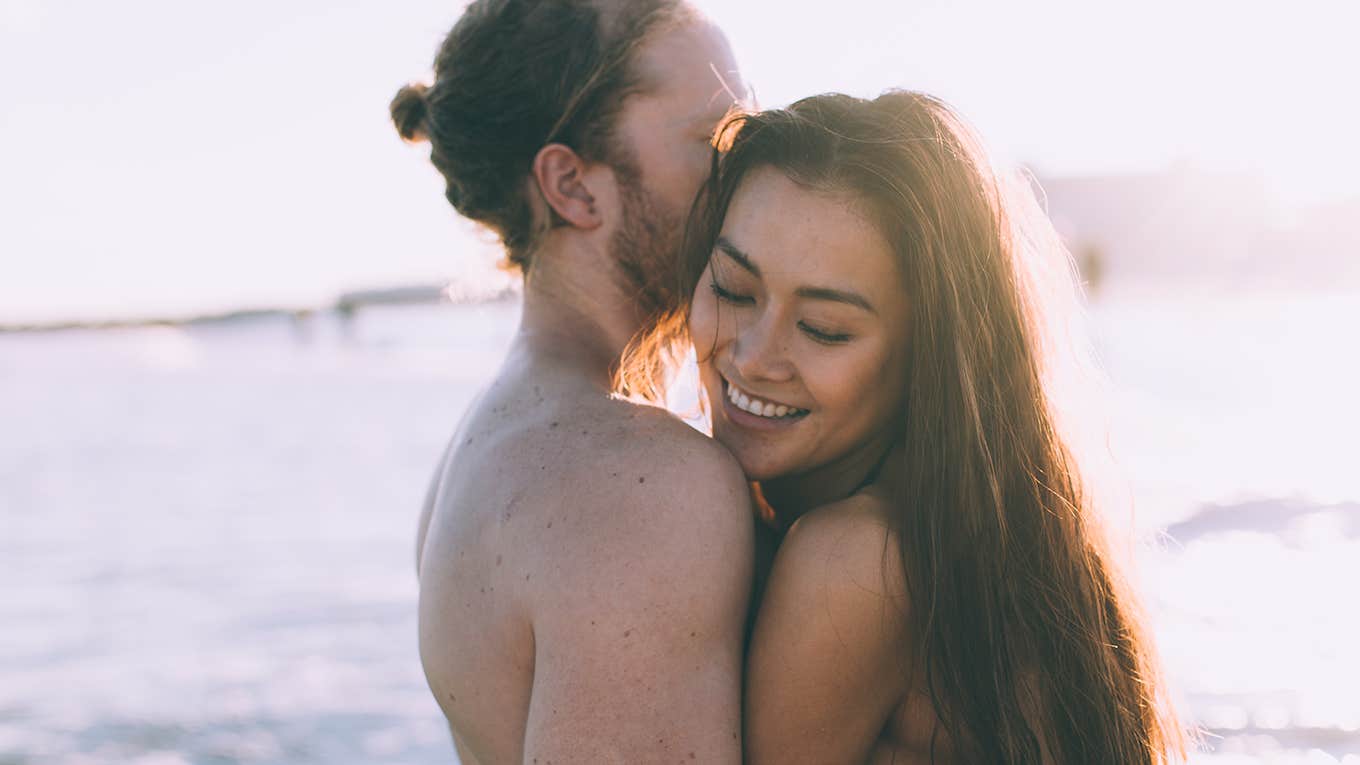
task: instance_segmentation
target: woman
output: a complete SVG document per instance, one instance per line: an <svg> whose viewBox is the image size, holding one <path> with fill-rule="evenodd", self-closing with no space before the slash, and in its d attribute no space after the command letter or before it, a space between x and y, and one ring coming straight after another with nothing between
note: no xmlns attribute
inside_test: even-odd
<svg viewBox="0 0 1360 765"><path fill-rule="evenodd" d="M1054 343L1043 276L1051 256L1063 257L1027 186L1018 194L993 173L971 132L944 104L925 95L897 91L869 101L833 94L802 100L788 109L740 117L723 131L712 178L696 203L684 254L686 277L673 302L622 370L625 390L655 394L672 361L693 343L715 435L736 456L763 499L766 524L784 535L764 592L748 655L745 733L749 763L1160 763L1183 754L1183 743L1137 612L1108 552L1052 398ZM1070 288L1070 272L1054 272Z"/></svg>

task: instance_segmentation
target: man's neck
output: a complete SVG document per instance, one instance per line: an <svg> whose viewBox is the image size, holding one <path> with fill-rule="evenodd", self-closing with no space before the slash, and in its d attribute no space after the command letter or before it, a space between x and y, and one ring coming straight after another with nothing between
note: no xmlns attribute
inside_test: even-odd
<svg viewBox="0 0 1360 765"><path fill-rule="evenodd" d="M599 385L610 386L616 366L628 344L642 327L643 318L635 302L625 297L611 266L604 258L564 249L554 251L546 249L535 255L535 263L525 281L522 319L516 340L534 355L553 358L579 370Z"/></svg>

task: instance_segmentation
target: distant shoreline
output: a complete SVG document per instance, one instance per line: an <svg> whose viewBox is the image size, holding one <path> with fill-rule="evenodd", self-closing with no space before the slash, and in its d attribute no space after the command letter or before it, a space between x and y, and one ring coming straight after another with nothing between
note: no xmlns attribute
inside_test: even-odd
<svg viewBox="0 0 1360 765"><path fill-rule="evenodd" d="M108 330L215 325L269 319L303 320L320 313L333 313L342 317L349 317L366 308L398 306L444 304L450 306L489 304L517 298L518 289L509 287L495 291L476 294L460 294L448 285L419 285L403 287L363 290L344 293L333 302L325 306L292 308L278 307L250 308L176 316L142 317L102 320L82 320L21 323L0 323L0 334L35 333L50 333L68 331Z"/></svg>
<svg viewBox="0 0 1360 765"><path fill-rule="evenodd" d="M0 322L0 335L9 334L172 327L208 326L278 318L299 321L327 312L346 319L367 308L418 305L442 305L455 306L490 304L518 298L522 290L516 281L496 289L471 289L456 283L440 285L419 285L346 291L326 305L294 307L274 306L230 309L189 314L116 318L25 322ZM1285 295L1323 298L1329 296L1360 297L1360 271L1347 272L1341 269L1295 273L1261 270L1251 273L1228 269L1210 270L1185 269L1133 275L1117 273L1111 278L1084 272L1082 289L1091 305L1113 300L1160 298L1176 295L1183 299L1232 297L1240 300Z"/></svg>

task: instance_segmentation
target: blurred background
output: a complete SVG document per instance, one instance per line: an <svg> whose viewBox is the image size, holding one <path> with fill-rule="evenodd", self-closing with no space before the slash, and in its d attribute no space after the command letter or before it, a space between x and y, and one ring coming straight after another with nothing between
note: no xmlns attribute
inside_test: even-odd
<svg viewBox="0 0 1360 765"><path fill-rule="evenodd" d="M418 504L441 449L471 395L495 367L517 322L518 300L489 240L454 217L424 150L399 143L386 104L403 82L428 79L433 52L461 10L459 2L351 0L194 4L161 0L0 0L0 635L0 763L450 763L455 757L415 656L414 534ZM1050 213L1084 269L1091 332L1110 384L1113 445L1134 497L1139 581L1185 718L1208 732L1196 763L1360 763L1360 342L1360 101L1356 100L1360 6L1345 0L1250 3L1204 0L986 2L947 0L700 3L726 30L761 104L772 107L826 89L870 96L895 85L937 93L969 116L1002 159L1030 167L1046 192Z"/></svg>

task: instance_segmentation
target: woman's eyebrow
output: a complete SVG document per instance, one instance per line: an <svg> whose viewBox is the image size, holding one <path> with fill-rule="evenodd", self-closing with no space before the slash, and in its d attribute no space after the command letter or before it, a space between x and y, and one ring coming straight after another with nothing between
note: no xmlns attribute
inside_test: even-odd
<svg viewBox="0 0 1360 765"><path fill-rule="evenodd" d="M869 301L857 292L821 287L804 286L797 289L794 293L801 298L838 302L855 306L877 315L877 311ZM760 277L760 270L750 257L724 237L719 236L714 247L753 275Z"/></svg>
<svg viewBox="0 0 1360 765"><path fill-rule="evenodd" d="M854 292L817 287L800 287L794 292L797 296L810 299L823 300L843 303L856 306L876 315L877 311L866 298Z"/></svg>
<svg viewBox="0 0 1360 765"><path fill-rule="evenodd" d="M715 247L726 255L747 271L756 276L760 276L760 270L752 261L749 256L734 245L724 237L719 236L715 243Z"/></svg>

